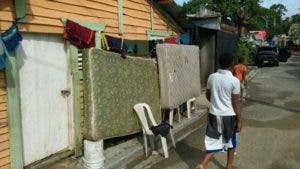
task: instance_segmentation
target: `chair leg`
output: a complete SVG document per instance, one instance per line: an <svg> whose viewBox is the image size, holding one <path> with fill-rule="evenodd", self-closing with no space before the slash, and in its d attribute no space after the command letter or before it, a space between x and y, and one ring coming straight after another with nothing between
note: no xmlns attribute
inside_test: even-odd
<svg viewBox="0 0 300 169"><path fill-rule="evenodd" d="M164 154L164 157L167 158L169 157L168 151L167 142L165 137L159 136L161 137L161 141Z"/></svg>
<svg viewBox="0 0 300 169"><path fill-rule="evenodd" d="M143 135L144 139L144 143L146 158L148 155L148 147L146 134L145 133Z"/></svg>
<svg viewBox="0 0 300 169"><path fill-rule="evenodd" d="M189 99L187 102L187 115L189 119L191 116L191 102Z"/></svg>
<svg viewBox="0 0 300 169"><path fill-rule="evenodd" d="M180 111L180 107L177 108L178 117L178 121L181 122L181 116Z"/></svg>
<svg viewBox="0 0 300 169"><path fill-rule="evenodd" d="M191 116L192 107L192 103L196 100L196 98L192 98L188 100L187 103L187 113L189 119Z"/></svg>
<svg viewBox="0 0 300 169"><path fill-rule="evenodd" d="M172 108L169 113L169 124L172 125L173 125L173 121L174 111Z"/></svg>
<svg viewBox="0 0 300 169"><path fill-rule="evenodd" d="M176 147L176 145L174 137L172 130L171 128L169 132L173 146Z"/></svg>

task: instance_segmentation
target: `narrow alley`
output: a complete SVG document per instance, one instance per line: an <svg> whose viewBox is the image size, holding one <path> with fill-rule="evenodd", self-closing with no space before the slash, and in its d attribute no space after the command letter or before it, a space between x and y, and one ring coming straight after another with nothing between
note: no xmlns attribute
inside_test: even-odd
<svg viewBox="0 0 300 169"><path fill-rule="evenodd" d="M300 100L300 55L293 55L287 63L281 63L279 67L264 67L259 69L257 74L249 83L247 87L247 97L242 109L243 123L243 128L238 137L238 144L237 152L234 163L235 168L242 169L295 169L299 167L300 163L300 150L299 146L294 146L300 143ZM152 166L151 169L192 169L196 168L198 162L201 161L205 153L203 142L205 128L201 128L190 135L185 139L177 144L176 149L172 149L170 157ZM215 155L209 166L209 169L221 169L225 168L226 162L226 154L220 153Z"/></svg>

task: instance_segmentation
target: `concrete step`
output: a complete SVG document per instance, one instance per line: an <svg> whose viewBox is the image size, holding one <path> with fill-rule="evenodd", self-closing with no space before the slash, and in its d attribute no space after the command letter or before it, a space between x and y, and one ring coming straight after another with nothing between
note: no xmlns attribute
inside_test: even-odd
<svg viewBox="0 0 300 169"><path fill-rule="evenodd" d="M202 112L198 114L199 116L195 118L196 120L192 122L193 121L188 122L191 124L187 125L183 124L184 127L177 131L176 135L175 133L176 142L178 142L184 139L189 135L200 128L201 128L205 127L206 123L207 114L207 110L203 110ZM153 155L148 158L142 161L140 161L134 166L130 166L129 164L128 168L137 169L146 169L150 168L155 164L165 159L164 158L162 155ZM169 149L172 148L173 148L171 143L169 144L168 145Z"/></svg>
<svg viewBox="0 0 300 169"><path fill-rule="evenodd" d="M147 158L145 155L144 148L144 144L141 136L125 142L112 147L108 148L104 151L105 159L105 164L104 169L117 169L132 168L140 163L145 160L153 158L151 155L151 146L149 146L149 155ZM192 112L191 117L192 118L188 118L182 115L181 122L174 121L173 128L173 132L176 142L180 141L187 136L196 129L198 129L201 125L205 124L207 108L203 109L198 108ZM83 165L82 158L67 158L45 168L50 169L82 169ZM159 148L158 153L161 155L157 155L163 158L162 151L159 146L161 145L158 139L156 144ZM168 147L172 149L171 139L168 138Z"/></svg>
<svg viewBox="0 0 300 169"><path fill-rule="evenodd" d="M106 160L105 163L105 169L132 168L141 162L153 156L146 157L144 150L144 144L141 138L136 138L127 142L113 147L106 150L105 153ZM173 126L173 132L176 142L177 142L184 138L202 124L204 124L206 119L205 116L207 109L200 109L194 112L193 111L191 118L184 117L180 122L175 122ZM172 148L171 138L168 138L168 148ZM163 159L163 154L161 149L159 149L158 152ZM156 145L160 148L160 143L158 139ZM149 145L149 154L151 154L151 149Z"/></svg>

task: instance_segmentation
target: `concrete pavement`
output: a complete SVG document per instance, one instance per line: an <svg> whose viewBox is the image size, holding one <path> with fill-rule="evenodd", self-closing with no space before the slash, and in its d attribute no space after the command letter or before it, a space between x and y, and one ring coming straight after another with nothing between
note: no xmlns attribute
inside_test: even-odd
<svg viewBox="0 0 300 169"><path fill-rule="evenodd" d="M257 74L247 86L247 98L243 105L242 113L243 119L243 129L238 138L238 143L237 154L234 163L235 168L242 169L298 169L300 165L300 72L300 56L293 55L287 63L281 63L279 67L266 67L259 69ZM183 140L177 143L177 147L170 150L170 157L167 159L163 159L159 156L152 156L148 163L142 162L145 165L137 165L135 169L141 168L162 169L192 169L196 168L197 164L204 157L205 151L203 143L205 127L202 127L191 134ZM222 153L217 153L210 164L208 169L224 169L226 162L226 154Z"/></svg>
<svg viewBox="0 0 300 169"><path fill-rule="evenodd" d="M242 169L296 169L300 164L300 153L298 144L300 141L300 82L300 56L293 56L288 63L284 63L277 67L265 67L252 72L247 76L252 79L247 88L247 99L243 106L244 129L238 136L239 144L234 164L235 168ZM205 152L203 142L205 130L205 125L203 121L198 121L199 129L193 130L198 127L190 127L190 136L182 135L176 138L180 140L176 145L176 149L172 148L169 150L170 156L167 160L160 155L152 155L145 160L137 157L135 164L140 163L137 165L117 165L120 166L127 166L123 168L143 169L194 169L204 156ZM56 169L67 169L82 168L77 159L70 158L47 168ZM226 155L223 153L218 153L214 158L210 164L208 169L223 169L226 163ZM199 108L204 109L207 104L203 94ZM144 157L142 143L138 143L141 155ZM182 133L189 133L185 131Z"/></svg>

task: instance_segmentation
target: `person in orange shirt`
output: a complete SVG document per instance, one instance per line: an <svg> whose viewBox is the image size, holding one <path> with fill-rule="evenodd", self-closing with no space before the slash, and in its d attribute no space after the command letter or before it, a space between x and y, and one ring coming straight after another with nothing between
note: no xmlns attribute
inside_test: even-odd
<svg viewBox="0 0 300 169"><path fill-rule="evenodd" d="M239 79L241 85L239 86L241 86L241 90L240 94L241 98L243 98L243 94L245 82L247 68L246 65L244 65L245 58L243 57L239 57L238 60L238 64L235 65L233 69L234 71L234 76Z"/></svg>

